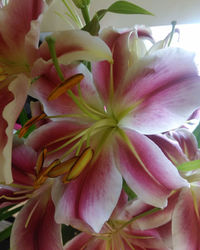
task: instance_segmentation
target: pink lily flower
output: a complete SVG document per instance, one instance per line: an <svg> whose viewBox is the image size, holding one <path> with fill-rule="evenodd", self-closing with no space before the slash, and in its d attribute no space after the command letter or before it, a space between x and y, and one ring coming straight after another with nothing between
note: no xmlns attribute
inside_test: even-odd
<svg viewBox="0 0 200 250"><path fill-rule="evenodd" d="M12 182L11 167L11 152L13 132L14 125L21 111L25 102L30 85L30 79L42 73L42 66L47 70L52 66L52 62L48 47L45 41L38 50L39 34L39 27L44 4L44 0L25 1L17 0L10 0L8 4L0 9L0 22L4 23L0 26L0 79L1 83L0 92L0 100L1 104L0 113L0 135L1 139L0 152L0 159L1 163L0 174L0 182L4 182L8 183ZM95 38L80 30L76 31L68 31L61 33L57 33L53 35L56 40L56 49L59 60L67 64L75 60L112 60L111 54L107 46L99 38Z"/></svg>
<svg viewBox="0 0 200 250"><path fill-rule="evenodd" d="M176 202L174 202L174 209L171 220L172 226L172 243L174 250L185 250L189 249L193 250L200 249L199 235L200 227L200 220L199 216L200 212L199 204L200 200L200 171L199 167L200 161L200 151L197 146L197 142L196 139L192 133L185 129L179 129L168 134L163 135L151 136L151 137L162 149L165 154L172 160L179 170L181 175L190 183L190 187L185 187L181 189L178 193L178 198ZM163 212L165 214L165 208Z"/></svg>
<svg viewBox="0 0 200 250"><path fill-rule="evenodd" d="M0 141L1 139L0 148L0 160L1 164L0 171L0 182L4 182L8 183L12 182L11 167L11 159L13 128L26 100L28 90L30 83L29 77L30 71L30 67L37 56L37 48L39 40L39 34L40 16L43 10L44 5L43 0L10 0L7 5L3 6L1 3L0 10L0 86Z"/></svg>
<svg viewBox="0 0 200 250"><path fill-rule="evenodd" d="M14 182L9 185L1 185L0 192L0 207L16 204L22 204L24 205L18 214L14 222L11 234L10 245L13 250L20 250L24 249L35 250L42 250L46 249L51 250L61 250L63 249L61 233L61 226L55 222L54 218L55 208L51 196L51 191L53 183L53 179L48 179L40 185L36 185L41 175L37 175L37 170L38 158L37 153L32 148L25 145L22 140L16 140L15 136L12 155L12 170Z"/></svg>
<svg viewBox="0 0 200 250"><path fill-rule="evenodd" d="M51 160L58 158L62 161L80 153L84 149L89 146L96 152L92 161L79 177L68 184L60 184L62 192L53 192L53 199L56 206L56 222L70 224L78 228L83 221L91 226L95 232L99 232L104 224L109 218L118 201L122 187L122 178L124 178L129 186L145 203L164 208L167 204L167 199L172 190L188 186L188 182L180 176L176 168L165 156L158 146L143 134L152 134L167 131L181 125L200 104L200 100L197 94L200 90L199 77L193 61L193 56L183 50L169 48L157 50L151 50L152 53L145 52L142 37L138 38L136 34L132 31L121 33L114 30L106 30L102 36L112 51L114 63L110 64L106 61L95 63L91 74L83 64L61 66L65 80L75 75L85 75L79 87L75 86L69 90L53 100L49 100L50 95L60 88L60 81L53 67L41 76L39 80L33 84L32 91L44 106L44 110L48 118L59 119L42 126L31 134L27 143L37 151L40 151L43 147L47 147Z"/></svg>
<svg viewBox="0 0 200 250"><path fill-rule="evenodd" d="M108 250L112 249L119 250L123 249L125 250L129 250L133 249L138 250L142 249L149 250L153 250L157 249L162 250L171 250L171 232L169 229L170 222L169 221L170 216L172 213L174 205L171 201L164 216L162 211L153 212L152 210L153 207L144 203L140 200L137 199L133 201L129 202L122 191L120 198L116 207L108 221L104 225L99 233L90 230L86 227L84 231L75 237L64 246L64 250ZM168 212L168 218L166 215Z"/></svg>

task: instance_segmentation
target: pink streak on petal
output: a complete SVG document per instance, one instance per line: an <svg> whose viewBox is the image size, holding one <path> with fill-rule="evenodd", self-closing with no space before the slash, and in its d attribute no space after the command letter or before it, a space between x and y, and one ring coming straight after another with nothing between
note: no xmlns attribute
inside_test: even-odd
<svg viewBox="0 0 200 250"><path fill-rule="evenodd" d="M32 20L36 20L38 17L42 12L44 6L44 2L41 0L32 0L28 1L24 0L10 0L8 4L8 5L1 9L0 10L0 21L7 25L1 25L0 30L0 32L11 49L16 48L20 45L24 43L24 39L25 35L29 32L30 28L30 24Z"/></svg>
<svg viewBox="0 0 200 250"><path fill-rule="evenodd" d="M80 228L88 228L84 223L90 225L95 232L99 232L104 223L108 220L114 209L118 201L120 194L122 186L122 180L121 176L115 166L111 155L109 152L105 152L99 156L99 157L91 167L90 165L90 169L84 173L75 180L68 184L66 188L62 194L59 195L60 199L56 199L55 194L54 196L56 200L56 221L60 223L64 223L68 224L70 223L74 226Z"/></svg>
<svg viewBox="0 0 200 250"><path fill-rule="evenodd" d="M56 224L54 220L54 206L51 200L44 196L44 197L40 196L30 200L22 209L18 215L14 223L11 235L11 248L14 250L20 250L24 249L33 250L42 250L46 249L51 250L62 250L61 230L60 225ZM24 228L28 217L36 205L36 207L32 215L27 228Z"/></svg>
<svg viewBox="0 0 200 250"><path fill-rule="evenodd" d="M192 195L190 189L189 189L184 188L181 192L178 202L175 208L172 220L172 229L173 245L173 249L176 250L195 250L199 249L199 224L194 208Z"/></svg>
<svg viewBox="0 0 200 250"><path fill-rule="evenodd" d="M164 155L160 149L151 141L146 137L134 131L126 130L127 134L138 155L143 163L145 167L145 169L141 164L136 158L129 148L125 142L118 138L118 150L115 154L119 156L119 167L122 174L127 183L140 198L147 203L159 207L166 207L167 198L171 190L187 185L186 181L180 177L176 168L171 163Z"/></svg>
<svg viewBox="0 0 200 250"><path fill-rule="evenodd" d="M107 148L107 152L102 152L98 159L91 167L89 174L87 174L82 190L80 198L79 209L80 217L84 219L93 229L95 232L99 232L106 220L108 220L116 205L120 196L122 185L122 178L115 165L113 157L111 152Z"/></svg>
<svg viewBox="0 0 200 250"><path fill-rule="evenodd" d="M82 246L83 247L85 244L86 246L88 242L92 237L91 235L84 233L80 233L80 234L74 237L73 239L66 243L65 247L64 245L64 250L80 250Z"/></svg>
<svg viewBox="0 0 200 250"><path fill-rule="evenodd" d="M198 94L200 90L200 78L198 77L196 68L194 64L192 55L180 49L163 49L158 52L151 58L147 57L145 63L147 65L143 69L144 73L142 73L136 77L135 75L127 82L127 86L122 95L126 97L126 105L130 105L131 102L139 100L143 100L139 106L122 122L122 126L132 127L141 133L150 134L159 133L176 128L182 125L195 109L199 107L200 101Z"/></svg>

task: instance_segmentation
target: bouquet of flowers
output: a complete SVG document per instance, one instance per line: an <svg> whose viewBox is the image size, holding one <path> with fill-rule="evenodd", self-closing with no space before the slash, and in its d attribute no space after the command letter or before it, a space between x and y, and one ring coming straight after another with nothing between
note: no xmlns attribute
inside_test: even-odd
<svg viewBox="0 0 200 250"><path fill-rule="evenodd" d="M200 249L199 235L200 229L200 155L198 147L199 127L192 134L187 125L193 120L198 120L200 103L200 78L194 60L194 55L182 49L169 47L175 29L161 41L155 42L149 28L142 26L120 29L112 27L101 29L100 22L107 12L127 14L152 14L142 8L127 1L116 1L106 9L98 10L92 17L89 11L90 0L57 0L53 1L35 0L0 0L0 7L0 183L0 219L4 220L14 215L15 220L10 226L0 233L0 241L10 236L10 250L17 250L195 250ZM40 41L40 29L42 20L51 8L60 5L65 9L65 16L58 12L59 17L70 21L73 27L60 32L60 27Z"/></svg>

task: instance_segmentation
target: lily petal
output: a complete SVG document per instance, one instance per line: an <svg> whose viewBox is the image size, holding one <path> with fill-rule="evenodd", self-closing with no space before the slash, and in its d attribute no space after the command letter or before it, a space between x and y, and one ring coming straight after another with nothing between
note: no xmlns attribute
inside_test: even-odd
<svg viewBox="0 0 200 250"><path fill-rule="evenodd" d="M91 165L89 170L74 181L67 185L64 192L56 204L56 216L55 214L56 221L60 223L73 224L76 219L80 219L84 221L92 227L95 232L99 232L104 224L109 218L113 211L119 199L122 187L122 179L120 174L116 168L113 159L112 155L109 151L105 152L104 150L95 162Z"/></svg>
<svg viewBox="0 0 200 250"><path fill-rule="evenodd" d="M26 100L28 89L28 80L25 75L21 74L6 87L0 89L1 108L0 117L1 135L0 158L1 165L0 172L0 182L12 183L11 164L11 154L12 146L13 132L14 126Z"/></svg>
<svg viewBox="0 0 200 250"><path fill-rule="evenodd" d="M60 97L55 100L49 101L47 99L50 94L60 83L60 81L54 67L49 68L44 62L40 60L37 63L36 67L44 68L43 76L42 76L32 85L31 90L31 95L38 98L43 104L45 112L49 115L53 115L78 114L80 115L82 113L73 100L69 96L67 93L62 94ZM83 74L84 78L80 84L80 89L82 96L88 105L95 106L96 109L101 110L103 109L103 106L96 90L93 84L92 77L90 73L87 69L83 64L79 64L75 65L70 65L66 66L62 65L62 70L64 74L65 80L72 76L78 74ZM71 88L74 94L79 95L78 91L77 86ZM32 69L35 71L37 69ZM70 118L71 119L74 117Z"/></svg>
<svg viewBox="0 0 200 250"><path fill-rule="evenodd" d="M28 1L24 0L10 0L8 4L0 10L0 22L5 24L7 25L1 25L0 30L0 32L4 40L8 45L13 52L13 48L20 50L19 49L24 42L25 35L29 32L30 28L30 24L32 20L36 20L42 12L44 7L44 3L43 0L32 0ZM23 14L26 13L26 15Z"/></svg>
<svg viewBox="0 0 200 250"><path fill-rule="evenodd" d="M178 202L175 208L172 220L172 227L173 245L173 249L176 250L195 250L199 249L199 220L196 215L192 196L190 189L186 188L181 191Z"/></svg>
<svg viewBox="0 0 200 250"><path fill-rule="evenodd" d="M11 248L14 250L28 249L31 250L42 250L46 249L51 250L61 250L64 248L62 247L61 230L60 225L56 224L54 220L54 206L52 201L48 199L49 195L45 193L45 196L36 197L28 201L22 209L15 220L11 234Z"/></svg>
<svg viewBox="0 0 200 250"><path fill-rule="evenodd" d="M124 98L124 105L128 105L128 107L135 103L140 103L121 123L122 126L131 127L140 132L146 134L152 134L161 133L178 127L182 125L196 108L200 107L200 100L198 94L200 90L200 79L198 75L196 67L193 60L193 55L181 49L175 49L172 48L168 49L163 49L156 52L152 58L148 57L142 59L146 65L140 72L140 74L136 77L135 75L126 82L126 87L123 89L121 94Z"/></svg>
<svg viewBox="0 0 200 250"><path fill-rule="evenodd" d="M57 32L52 35L56 41L55 47L57 55L59 62L64 64L68 64L74 61L79 60L94 61L105 60L112 61L112 56L110 51L106 44L100 39L92 36L87 32L79 30L67 30L69 31ZM51 59L46 41L40 46L40 54L43 59L47 60Z"/></svg>
<svg viewBox="0 0 200 250"><path fill-rule="evenodd" d="M132 151L125 141L118 137L118 149L116 153L119 157L118 167L119 167L122 174L127 183L140 198L145 202L152 205L159 207L165 207L167 204L167 198L170 192L175 189L189 185L186 180L181 177L178 172L175 166L169 161L158 147L158 146L145 136L140 134L135 131L131 130L126 130L126 133L135 152Z"/></svg>

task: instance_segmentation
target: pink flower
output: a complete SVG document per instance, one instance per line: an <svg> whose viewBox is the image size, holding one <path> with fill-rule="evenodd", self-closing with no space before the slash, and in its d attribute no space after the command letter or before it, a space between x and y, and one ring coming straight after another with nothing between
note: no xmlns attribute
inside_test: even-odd
<svg viewBox="0 0 200 250"><path fill-rule="evenodd" d="M0 174L0 181L8 183L12 182L11 167L11 150L13 131L14 125L22 109L25 102L30 85L30 79L42 74L43 66L47 71L52 65L52 61L46 41L38 49L39 37L39 28L41 16L43 10L44 0L27 1L23 0L10 0L8 4L0 9L0 22L2 22L0 29L0 104L0 136L1 140L0 149L0 159L1 163ZM107 46L100 39L92 37L85 32L78 30L74 31L68 31L54 34L53 36L56 40L56 49L59 60L66 64L76 60L100 60L105 59L112 60L111 54Z"/></svg>
<svg viewBox="0 0 200 250"><path fill-rule="evenodd" d="M14 222L12 230L10 243L13 250L29 249L30 250L42 250L46 249L51 250L63 250L61 234L61 227L55 222L54 218L55 208L51 196L51 191L53 183L53 179L47 179L40 185L36 185L41 174L37 174L38 159L37 154L32 148L25 145L22 140L16 140L15 136L12 155L12 171L14 182L9 185L1 185L0 192L0 207L16 204L24 204L23 208L19 212Z"/></svg>
<svg viewBox="0 0 200 250"><path fill-rule="evenodd" d="M172 207L170 203L164 217L162 211L154 212L153 211L151 206L146 204L139 200L128 202L123 193L122 193L120 197L119 201L112 215L109 219L104 225L102 229L99 233L90 230L86 227L84 231L75 237L65 245L64 249L69 250L77 250L81 249L86 250L102 250L106 249L125 250L138 249L136 250L145 249L145 250L152 249L157 249L168 250L172 248L170 246L171 232L168 225L170 216L173 210L173 205ZM165 216L168 212L168 217Z"/></svg>
<svg viewBox="0 0 200 250"><path fill-rule="evenodd" d="M0 171L0 182L4 182L8 183L12 182L11 167L11 153L13 130L15 123L22 109L26 99L28 90L30 83L29 77L30 71L30 67L37 56L37 48L39 40L39 30L40 18L43 8L43 0L10 0L6 6L0 6L0 141L0 160L1 164Z"/></svg>
<svg viewBox="0 0 200 250"><path fill-rule="evenodd" d="M41 77L33 85L32 93L39 99L44 106L44 110L50 119L58 119L36 129L29 138L27 143L37 151L40 151L43 147L47 147L49 152L49 158L54 159L59 157L61 161L75 155L79 155L82 150L89 146L94 149L95 154L93 160L77 179L66 185L59 183L63 192L53 192L53 198L56 205L56 221L60 223L71 224L78 228L83 221L91 226L95 232L99 232L104 224L109 218L118 201L122 187L123 177L132 190L146 203L162 208L167 205L167 198L172 190L188 186L188 182L180 176L176 168L166 157L157 145L145 135L167 131L179 127L200 104L200 100L198 94L200 90L199 77L191 54L180 49L172 49L168 48L159 50L155 47L148 52L145 48L142 39L146 38L148 34L142 34L139 39L134 31L119 32L109 29L102 34L103 40L107 43L113 54L114 64L104 61L93 63L92 75L83 64L71 64L67 66L61 65L65 80L75 75L85 75L79 86L75 86L65 94L60 95L57 99L49 101L49 97L52 92L59 88L60 81L53 67L43 70Z"/></svg>
<svg viewBox="0 0 200 250"><path fill-rule="evenodd" d="M199 236L200 224L200 220L199 216L200 212L199 204L200 200L200 152L197 147L197 143L196 139L192 133L187 130L182 128L164 135L151 136L151 140L152 139L161 147L163 151L173 162L177 167L181 175L190 183L190 187L184 187L178 192L178 197L177 201L174 201L174 209L171 220L172 226L172 243L174 250L186 250L188 249L195 250L200 248ZM172 199L175 194L171 196ZM165 214L165 208L163 212Z"/></svg>

